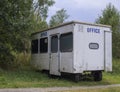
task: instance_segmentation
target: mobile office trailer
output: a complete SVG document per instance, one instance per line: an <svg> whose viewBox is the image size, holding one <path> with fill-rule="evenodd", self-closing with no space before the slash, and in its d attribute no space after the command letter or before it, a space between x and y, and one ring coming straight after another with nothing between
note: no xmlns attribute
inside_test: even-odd
<svg viewBox="0 0 120 92"><path fill-rule="evenodd" d="M42 31L35 33L32 34L32 56L31 63L36 69L43 70L48 70L50 75L55 75L60 76L64 73L66 73L73 74L75 78L76 81L78 81L80 77L80 75L84 73L85 72L91 72L91 73L94 77L95 80L98 81L102 80L102 71L112 71L112 36L111 27L106 25L97 24L93 24L80 22L73 21L71 22L65 23L55 27Z"/></svg>

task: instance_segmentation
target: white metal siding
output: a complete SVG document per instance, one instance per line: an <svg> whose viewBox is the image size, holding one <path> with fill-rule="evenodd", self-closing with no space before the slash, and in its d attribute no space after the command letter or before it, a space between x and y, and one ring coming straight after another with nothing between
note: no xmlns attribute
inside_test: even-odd
<svg viewBox="0 0 120 92"><path fill-rule="evenodd" d="M73 53L71 52L64 52L66 53L61 53L60 56L60 62L61 60L60 65L60 71L63 72L69 73L73 73Z"/></svg>
<svg viewBox="0 0 120 92"><path fill-rule="evenodd" d="M43 54L39 54L38 60L37 64L39 65L39 69L49 70L49 54L47 53L41 53Z"/></svg>
<svg viewBox="0 0 120 92"><path fill-rule="evenodd" d="M84 50L84 38L85 40L84 34L85 36L84 31L84 25L80 24L82 25L79 24L76 24L75 28L74 29L74 38L73 43L74 51L74 55L73 68L74 66L73 72L76 73L82 73L84 68L84 53L85 55Z"/></svg>
<svg viewBox="0 0 120 92"><path fill-rule="evenodd" d="M31 57L31 62L30 62L33 67L37 69L40 69L39 64L38 66L39 58L38 60L39 55L37 54L32 54Z"/></svg>
<svg viewBox="0 0 120 92"><path fill-rule="evenodd" d="M74 73L82 73L84 71L89 71L104 70L104 31L102 27L86 25L78 24L75 26L74 33L74 63L73 61L74 65ZM87 28L95 28L100 29L100 33L91 33L87 32ZM99 48L94 50L95 49L90 49L89 46L90 43L97 43L99 44Z"/></svg>
<svg viewBox="0 0 120 92"><path fill-rule="evenodd" d="M109 32L105 31L105 71L112 71L112 36L111 32Z"/></svg>

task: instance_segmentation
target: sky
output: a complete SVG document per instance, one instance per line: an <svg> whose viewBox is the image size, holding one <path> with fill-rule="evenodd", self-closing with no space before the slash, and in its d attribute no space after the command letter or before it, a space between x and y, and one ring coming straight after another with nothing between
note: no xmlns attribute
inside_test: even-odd
<svg viewBox="0 0 120 92"><path fill-rule="evenodd" d="M107 6L110 2L113 5L120 11L120 0L54 0L55 2L55 4L51 7L49 9L47 21L49 21L51 16L55 14L56 12L57 11L63 8L66 10L67 10L67 14L71 16L66 20L68 21L77 20L75 21L87 22L94 23L95 21L98 17L99 16L103 13L101 12L106 8L106 4Z"/></svg>

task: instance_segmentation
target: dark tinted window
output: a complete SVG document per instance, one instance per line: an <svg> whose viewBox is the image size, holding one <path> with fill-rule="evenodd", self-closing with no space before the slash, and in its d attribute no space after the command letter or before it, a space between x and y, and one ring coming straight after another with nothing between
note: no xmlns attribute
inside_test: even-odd
<svg viewBox="0 0 120 92"><path fill-rule="evenodd" d="M73 34L72 33L68 33L66 34L62 34L60 37L60 51L63 52L72 52L73 48Z"/></svg>
<svg viewBox="0 0 120 92"><path fill-rule="evenodd" d="M45 38L41 38L40 41L40 53L47 53L48 51L48 38L47 37Z"/></svg>
<svg viewBox="0 0 120 92"><path fill-rule="evenodd" d="M56 53L58 50L58 36L56 35L54 36L52 36L51 39L51 51L52 53Z"/></svg>
<svg viewBox="0 0 120 92"><path fill-rule="evenodd" d="M38 40L36 39L37 40L32 40L31 46L32 52L33 54L38 53Z"/></svg>

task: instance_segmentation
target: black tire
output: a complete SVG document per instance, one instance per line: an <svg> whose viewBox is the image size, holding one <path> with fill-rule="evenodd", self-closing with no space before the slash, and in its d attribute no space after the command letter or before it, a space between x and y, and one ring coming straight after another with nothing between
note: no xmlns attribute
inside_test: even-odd
<svg viewBox="0 0 120 92"><path fill-rule="evenodd" d="M95 71L97 72L93 72L94 81L101 81L102 79L102 71Z"/></svg>
<svg viewBox="0 0 120 92"><path fill-rule="evenodd" d="M79 82L80 78L80 75L79 74L75 74L74 76L74 80L75 82Z"/></svg>

